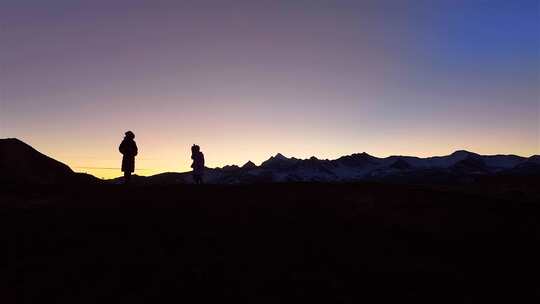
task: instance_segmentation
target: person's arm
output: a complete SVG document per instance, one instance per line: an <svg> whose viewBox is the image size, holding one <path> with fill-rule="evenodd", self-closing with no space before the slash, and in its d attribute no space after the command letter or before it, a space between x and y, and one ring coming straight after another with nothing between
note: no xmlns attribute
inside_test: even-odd
<svg viewBox="0 0 540 304"><path fill-rule="evenodd" d="M121 154L125 154L125 143L126 142L122 141L119 147L119 151Z"/></svg>

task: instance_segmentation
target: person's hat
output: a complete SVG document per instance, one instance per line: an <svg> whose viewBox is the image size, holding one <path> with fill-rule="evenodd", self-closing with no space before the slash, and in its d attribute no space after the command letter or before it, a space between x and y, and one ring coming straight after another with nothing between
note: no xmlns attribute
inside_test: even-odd
<svg viewBox="0 0 540 304"><path fill-rule="evenodd" d="M135 134L131 131L127 131L125 134L126 136L131 138L135 138Z"/></svg>

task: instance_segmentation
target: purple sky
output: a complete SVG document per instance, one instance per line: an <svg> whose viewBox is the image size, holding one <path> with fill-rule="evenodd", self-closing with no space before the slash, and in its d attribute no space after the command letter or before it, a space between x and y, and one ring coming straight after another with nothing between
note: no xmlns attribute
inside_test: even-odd
<svg viewBox="0 0 540 304"><path fill-rule="evenodd" d="M118 0L96 1L52 0L44 1L0 0L0 95L0 137L18 137L43 152L81 171L107 177L120 175L117 170L87 168L119 168L118 145L125 130L134 130L141 152L138 162L138 174L189 170L190 144L197 143L201 146L210 167L228 164L242 164L248 160L259 163L278 151L288 156L331 158L362 151L378 156L401 154L424 156L448 154L457 149L466 149L485 154L509 153L527 156L540 153L540 7L538 1L292 1L160 1Z"/></svg>

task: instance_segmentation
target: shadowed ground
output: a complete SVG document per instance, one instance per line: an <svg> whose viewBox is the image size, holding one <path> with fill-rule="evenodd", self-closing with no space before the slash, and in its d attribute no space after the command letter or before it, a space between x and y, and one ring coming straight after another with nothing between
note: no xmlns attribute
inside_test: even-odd
<svg viewBox="0 0 540 304"><path fill-rule="evenodd" d="M533 299L539 292L535 278L537 273L540 207L537 202L538 192L511 191L502 193L487 190L488 186L449 189L365 183L357 184L285 184L238 186L162 186L128 187L113 185L82 186L68 189L60 186L6 186L1 189L1 240L8 263L2 273L6 280L2 292L8 303L41 303L48 299L58 303L95 303L112 298L126 302L154 302L171 296L177 300L197 297L192 302L229 298L259 303L314 301L332 303L380 302L413 300L436 303L477 303L490 300L520 301Z"/></svg>

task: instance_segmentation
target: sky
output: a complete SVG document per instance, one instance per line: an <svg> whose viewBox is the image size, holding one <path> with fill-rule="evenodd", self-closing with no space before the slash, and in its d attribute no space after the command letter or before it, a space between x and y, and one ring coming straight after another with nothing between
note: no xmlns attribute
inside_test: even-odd
<svg viewBox="0 0 540 304"><path fill-rule="evenodd" d="M249 159L258 164L279 152L289 157L306 158L313 156L332 159L345 155L364 151L376 156L403 155L429 156L444 155L463 149L483 154L515 154L527 157L540 152L540 1L422 0L357 1L351 0L232 0L228 1L102 0L0 0L0 138L17 137L43 153L67 164L75 170L109 178L121 175L118 147L125 131L133 130L139 148L136 175L190 171L190 146L199 144L209 167L246 163Z"/></svg>

